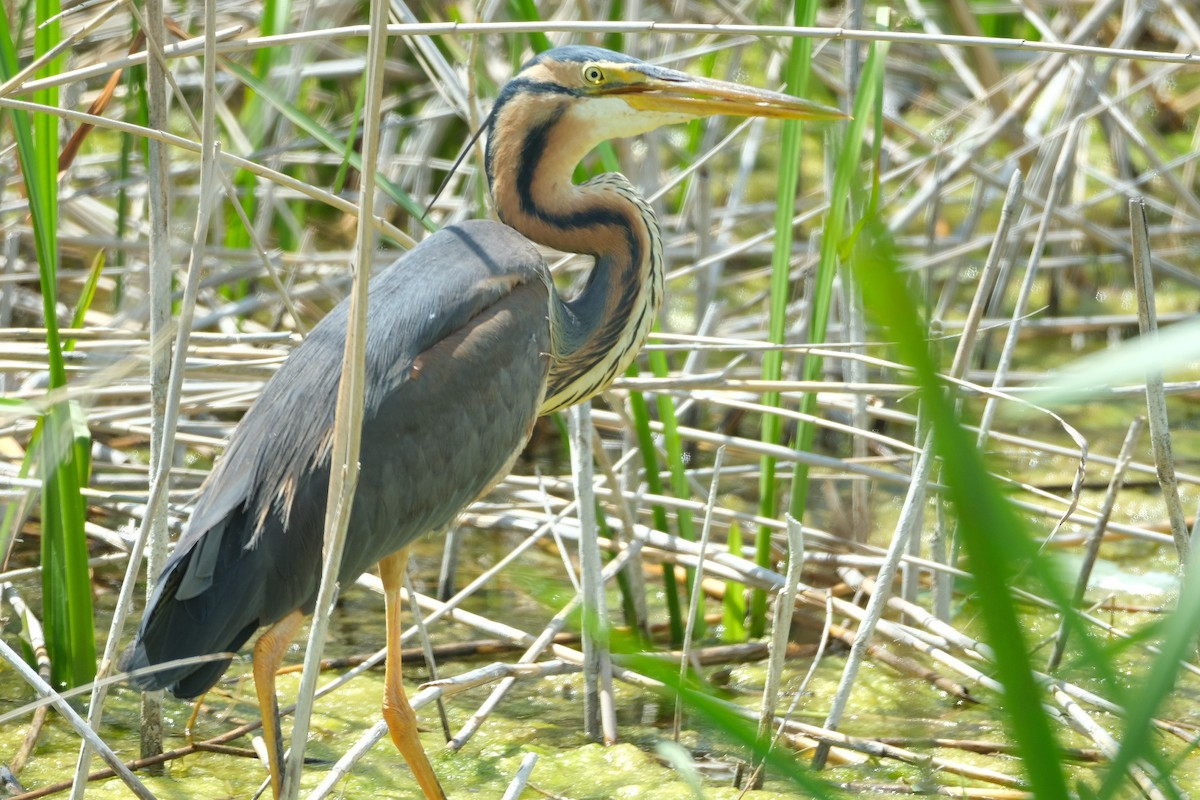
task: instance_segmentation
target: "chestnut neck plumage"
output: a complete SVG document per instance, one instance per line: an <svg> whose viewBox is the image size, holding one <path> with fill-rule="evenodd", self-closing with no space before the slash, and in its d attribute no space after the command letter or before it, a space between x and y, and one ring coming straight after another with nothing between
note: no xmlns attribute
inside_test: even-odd
<svg viewBox="0 0 1200 800"><path fill-rule="evenodd" d="M663 296L663 257L659 225L652 209L623 175L608 173L576 186L571 179L575 167L598 142L584 119L571 117L571 96L564 93L558 102L544 84L523 85L516 80L504 88L490 119L486 164L488 178L500 220L533 241L565 252L592 255L595 261L582 290L568 301L561 298L551 284L551 320L553 359L542 414L580 402L603 390L629 366L647 335Z"/></svg>

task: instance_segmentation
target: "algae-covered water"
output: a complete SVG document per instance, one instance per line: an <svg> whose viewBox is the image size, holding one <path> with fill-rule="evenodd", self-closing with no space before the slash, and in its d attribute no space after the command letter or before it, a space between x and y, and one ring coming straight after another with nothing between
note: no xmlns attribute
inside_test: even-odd
<svg viewBox="0 0 1200 800"><path fill-rule="evenodd" d="M442 783L451 797L500 798L527 753L539 755L532 783L555 796L575 798L693 798L698 784L707 798L735 798L740 792L728 785L739 750L721 734L689 719L680 742L698 763L693 772L668 765L658 751L671 737L672 709L652 695L618 682L615 689L621 742L607 747L589 742L582 732L582 675L569 674L517 685L460 753L445 751L437 714L431 706L421 710L423 740ZM306 754L312 762L304 774L304 790L314 787L324 776L323 762L330 765L378 718L383 686L382 669L360 676L317 704ZM169 762L163 775L138 774L160 799L249 797L267 775L259 761L225 753L198 752ZM421 798L402 759L385 737L359 762L338 790L344 797ZM369 652L383 641L382 600L361 588L351 588L341 600L327 657ZM218 687L207 696L193 737L200 742L257 716L248 661L240 658ZM52 714L34 755L19 778L28 789L67 780L74 768L77 740L64 721ZM137 692L123 686L110 693L102 735L124 761L137 758L139 698ZM193 704L167 697L165 708L166 750L186 745L184 730ZM455 696L445 704L452 731L461 726L492 689L487 685ZM755 697L762 687L762 666L735 666L728 674L728 696ZM17 681L0 681L0 714L31 699ZM126 798L130 792L118 778L100 780L88 788L89 798ZM27 720L0 727L0 752L14 753L26 729ZM755 799L803 797L785 782L770 777ZM296 695L299 674L281 674L277 686L283 704ZM488 658L441 664L442 674L454 674L489 662ZM869 692L876 697L896 689L879 685L874 674ZM443 627L436 641L469 631ZM293 646L288 662L297 664L304 655L299 644ZM807 664L797 664L788 679L794 683ZM406 674L420 680L422 667L412 664ZM229 743L248 749L248 738ZM837 660L832 660L827 677L833 679ZM519 626L523 621L509 616L504 620Z"/></svg>
<svg viewBox="0 0 1200 800"><path fill-rule="evenodd" d="M435 708L422 709L423 742L450 797L500 798L526 754L538 754L532 782L545 796L530 788L521 797L688 799L698 797L727 800L742 796L731 784L736 765L746 751L700 716L686 715L679 748L671 744L672 707L663 699L618 681L615 688L621 742L607 747L587 741L582 730L582 676L571 674L518 683L461 752L446 751ZM856 735L918 741L943 738L1007 742L1001 712L993 703L969 704L929 688L928 684L869 661L863 668L842 731ZM318 701L309 740L304 790L315 787L327 770L379 716L383 671L376 669ZM228 753L199 752L167 763L164 775L138 774L154 794L163 799L247 797L258 790L267 772L258 760ZM1169 599L1171 576L1159 549L1126 540L1104 547L1100 579L1116 582L1100 589L1106 597L1144 604ZM534 550L515 572L469 603L471 611L529 630L537 630L552 612L528 596L516 601L518 586L557 566L553 553ZM361 587L350 587L341 598L326 656L339 657L372 652L383 642L382 599ZM337 790L341 797L417 798L421 795L399 755L385 737L358 763ZM198 742L215 736L258 715L247 660L239 659L219 686L206 697L194 736ZM73 771L78 739L54 714L20 779L28 789L66 780ZM833 764L821 777L834 783L919 785L933 777L930 766L864 757L851 764ZM138 694L119 686L109 698L102 735L124 760L137 758ZM820 725L844 663L845 649L833 648L823 661L796 708L796 719ZM707 669L726 698L755 706L766 678L764 665L751 662ZM445 703L451 731L458 731L491 690L490 684L454 696ZM165 708L166 750L182 747L191 704L168 697ZM924 746L920 752L1020 775L1019 762ZM746 795L756 800L801 798L809 795L770 772L762 789ZM432 582L440 554L440 540L423 543L413 560L420 576ZM0 714L30 700L28 691L9 674L0 684ZM1027 608L1027 623L1033 639L1050 636L1058 623L1050 614ZM0 752L15 752L28 723L28 717L0 727ZM116 778L94 782L87 795L96 798L128 798L128 789ZM1178 709L1185 717L1195 709L1199 682L1186 675L1177 696ZM1115 665L1133 684L1142 670L1135 649L1115 654ZM512 654L441 663L442 675L454 675ZM479 637L464 627L443 623L435 627L435 642ZM279 676L280 701L286 705L295 695L300 677L294 673ZM806 658L789 663L783 686L795 687L810 665ZM966 601L957 608L965 630L977 626L972 605ZM420 664L408 664L409 689L426 677ZM1185 763L1175 776L1185 781L1198 778L1196 767ZM301 661L303 634L288 657L289 664ZM1063 744L1085 748L1090 742L1067 733ZM1152 583L1165 575L1166 589L1160 593ZM493 540L482 543L485 553L503 544ZM250 751L246 737L228 744ZM1106 724L1115 732L1119 721L1107 717ZM472 551L472 537L467 534L465 553ZM1138 583L1129 576L1150 576Z"/></svg>

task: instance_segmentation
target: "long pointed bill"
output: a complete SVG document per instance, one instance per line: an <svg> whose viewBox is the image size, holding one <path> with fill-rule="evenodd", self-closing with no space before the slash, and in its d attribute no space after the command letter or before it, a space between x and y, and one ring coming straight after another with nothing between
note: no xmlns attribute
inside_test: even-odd
<svg viewBox="0 0 1200 800"><path fill-rule="evenodd" d="M847 115L834 108L784 94L713 79L701 78L663 68L652 68L646 71L638 70L640 79L603 93L618 95L633 108L648 111L686 114L697 117L724 115L807 120L823 120L846 119Z"/></svg>

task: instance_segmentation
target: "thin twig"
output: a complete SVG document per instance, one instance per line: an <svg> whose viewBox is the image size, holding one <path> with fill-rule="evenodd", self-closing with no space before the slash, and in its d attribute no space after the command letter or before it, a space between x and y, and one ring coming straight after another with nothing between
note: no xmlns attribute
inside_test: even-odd
<svg viewBox="0 0 1200 800"><path fill-rule="evenodd" d="M758 741L765 743L778 706L779 694L782 681L782 674L796 601L796 597L805 560L804 539L804 529L799 521L788 515L787 522L788 557L785 584L776 596L767 674L762 696L758 729ZM763 760L757 760L754 787L760 786L763 778Z"/></svg>
<svg viewBox="0 0 1200 800"><path fill-rule="evenodd" d="M726 449L722 447L717 450L714 460L712 479L707 498L705 516L699 543L699 552L697 556L698 567L695 572L689 595L689 603L681 652L679 682L680 687L686 685L693 637L699 611L704 563L719 486L721 468ZM678 699L675 704L673 723L673 740L678 744L682 718L682 703Z"/></svg>
<svg viewBox="0 0 1200 800"><path fill-rule="evenodd" d="M166 502L174 449L174 435L178 422L188 339L196 301L204 249L215 196L214 192L219 149L215 134L205 139L202 154L200 196L180 317L174 328L175 338L174 351L162 345L170 334L170 286L169 269L157 289L159 305L151 309L151 339L160 343L151 362L152 426L152 453L158 453L151 466L152 475L150 511L144 519L138 542L148 539L153 561L164 561L168 531ZM103 678L114 665L140 562L139 547L134 546L97 676ZM161 694L143 703L143 757L161 752L161 698ZM95 730L100 726L108 683L96 681L89 704L89 722ZM82 797L87 781L89 754L84 743L77 762L71 800ZM164 264L170 253L166 216L161 221L162 242L157 254ZM155 448L154 420L161 420L159 439ZM206 118L210 131L215 130L212 111L207 109ZM162 314L162 321L156 326L155 313ZM161 387L162 396L157 396L156 387ZM151 563L148 568L157 569L157 564Z"/></svg>
<svg viewBox="0 0 1200 800"><path fill-rule="evenodd" d="M590 739L611 744L617 740L615 709L612 693L607 611L597 539L591 444L592 434L589 402L573 406L568 416L571 439L571 463L576 492L580 530L579 549L581 584L585 693L584 714L584 731Z"/></svg>
<svg viewBox="0 0 1200 800"><path fill-rule="evenodd" d="M530 664L540 657L547 647L559 641L559 635L569 619L579 608L582 603L582 595L578 591L573 598L557 612L533 641L529 644L516 663L520 665ZM448 749L459 750L477 732L487 718L515 683L515 678L504 678L447 745ZM605 566L601 581L605 584L623 569L630 565L636 565L642 550L642 542L634 541Z"/></svg>
<svg viewBox="0 0 1200 800"><path fill-rule="evenodd" d="M1136 441L1145 423L1145 418L1139 416L1132 420L1120 449L1116 464L1113 469L1103 503L1092 530L1087 537L1087 544L1076 582L1073 598L1076 607L1083 602L1093 566L1098 556L1108 522L1124 479L1126 470L1132 458ZM1057 670L1065 651L1068 635L1068 627L1065 620L1060 624L1056 637L1055 645L1046 669L1052 673ZM1072 613L1067 609L1063 609L1062 614Z"/></svg>
<svg viewBox="0 0 1200 800"><path fill-rule="evenodd" d="M1185 516L1179 494L1171 441L1171 435L1161 370L1152 367L1146 371L1146 397L1150 435L1158 478L1171 527L1180 571L1184 570L1190 554L1191 542ZM1134 198L1129 201L1131 235L1134 247L1133 271L1138 303L1139 329L1142 336L1152 340L1157 337L1158 330L1153 279L1150 267L1150 251L1145 208L1141 198Z"/></svg>
<svg viewBox="0 0 1200 800"><path fill-rule="evenodd" d="M160 490L143 523L147 527L147 571L146 602L150 601L153 585L165 563L169 536L165 498L170 486L169 467L174 461L174 422L178 413L169 403L171 376L182 372L182 355L176 354L181 364L172 365L172 353L167 345L171 315L171 275L170 150L160 143L148 143L148 172L151 201L148 210L150 232L148 262L149 336L157 346L151 349L150 378L151 408L150 463L153 490ZM161 129L166 129L169 113L166 84L167 70L164 61L154 58L147 68L146 87L149 125ZM162 693L147 692L142 697L140 732L142 757L162 752ZM160 55L166 40L163 0L146 0L145 9L147 18L143 24L147 52ZM101 677L115 652L114 638L119 641L128 604L118 603L99 672ZM88 761L81 752L71 799L82 798ZM206 24L204 51L210 53L215 41L211 32L216 28ZM103 695L94 692L92 702L97 722ZM136 576L139 557L134 555L126 574Z"/></svg>
<svg viewBox="0 0 1200 800"><path fill-rule="evenodd" d="M115 772L132 793L143 800L154 800L154 795L142 784L82 717L64 700L35 672L22 659L4 640L0 637L0 659L7 663L38 694L52 699L52 705L68 722L89 748L98 754Z"/></svg>
<svg viewBox="0 0 1200 800"><path fill-rule="evenodd" d="M998 390L1004 388L1008 381L1008 374L1019 337L1022 321L1025 316L1053 215L1052 210L1063 198L1063 193L1075 159L1078 139L1083 126L1083 119L1075 119L1069 128L1054 169L1046 201L1046 208L1042 211L1037 233L1012 315L1012 322L1007 332L999 360L995 368L992 386ZM980 447L986 446L988 435L999 407L993 398L989 398L981 416L977 441Z"/></svg>
<svg viewBox="0 0 1200 800"><path fill-rule="evenodd" d="M846 663L844 670L825 722L825 728L836 730L839 725L868 645L886 606L894 576L899 567L925 498L925 491L935 458L933 452L933 437L929 435L914 468L909 489L884 563L880 569L878 580L879 588L871 597ZM815 769L822 769L829 752L828 744L822 743L814 754L813 763Z"/></svg>
<svg viewBox="0 0 1200 800"><path fill-rule="evenodd" d="M439 677L437 666L428 630L423 617L418 610L414 608L413 612L414 626L418 632L418 637L426 666L428 670L431 681L437 681ZM439 717L446 740L449 741L452 735L449 721L443 701L439 697L436 704ZM405 588L411 595L416 593L412 581L410 566L406 564L404 575L404 582Z"/></svg>
<svg viewBox="0 0 1200 800"><path fill-rule="evenodd" d="M375 217L377 161L380 133L378 125L366 124L363 135L361 185L355 255L355 277L349 305L345 349L332 434L321 581L315 605L293 723L291 752L284 767L282 798L292 800L298 796L300 778L322 652L337 591L338 574L347 537L353 499L357 487L364 407L367 292L376 234L370 221ZM364 119L378 120L381 108L387 38L385 0L371 0Z"/></svg>
<svg viewBox="0 0 1200 800"><path fill-rule="evenodd" d="M42 625L16 589L11 583L3 582L0 586L0 595L11 607L23 630L27 641L35 657L38 675L49 684L50 677L50 664ZM19 774L36 745L47 719L50 703L37 707L20 746L6 766L14 776Z"/></svg>

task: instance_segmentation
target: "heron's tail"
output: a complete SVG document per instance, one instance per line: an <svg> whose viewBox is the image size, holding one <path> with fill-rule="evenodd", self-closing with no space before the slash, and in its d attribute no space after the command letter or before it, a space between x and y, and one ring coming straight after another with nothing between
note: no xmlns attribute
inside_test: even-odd
<svg viewBox="0 0 1200 800"><path fill-rule="evenodd" d="M257 596L261 589L254 581L220 580L197 580L196 572L204 572L205 546L219 542L221 531L209 531L207 537L183 537L158 580L134 642L124 651L119 662L122 670L134 672L130 682L145 690L167 689L180 698L195 698L213 686L230 665L231 657L210 658L217 654L236 652L258 628ZM237 568L221 574L226 577L237 578ZM177 660L183 663L164 666Z"/></svg>

